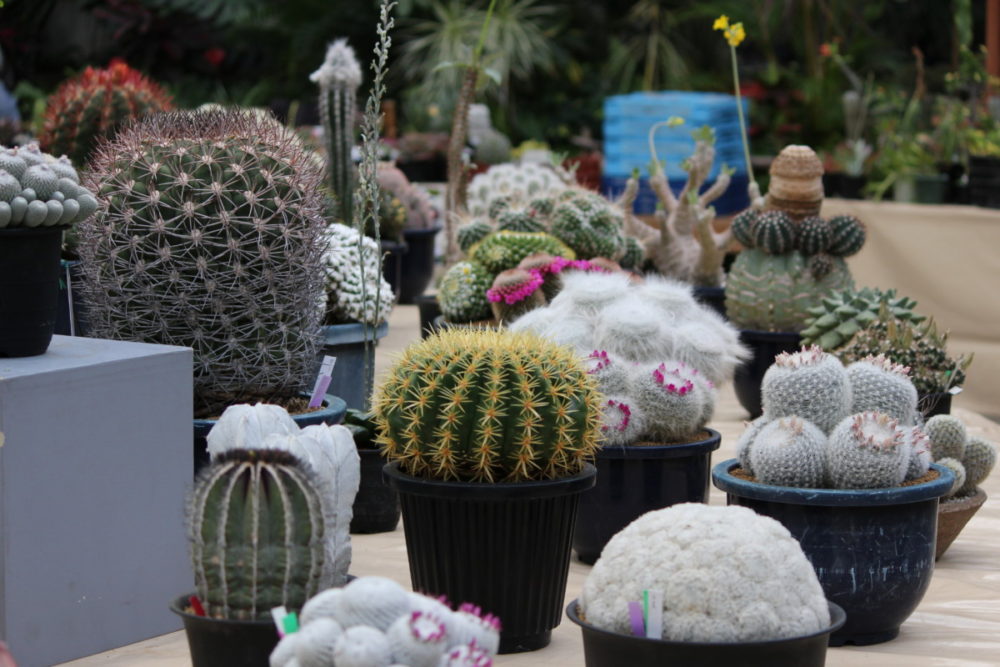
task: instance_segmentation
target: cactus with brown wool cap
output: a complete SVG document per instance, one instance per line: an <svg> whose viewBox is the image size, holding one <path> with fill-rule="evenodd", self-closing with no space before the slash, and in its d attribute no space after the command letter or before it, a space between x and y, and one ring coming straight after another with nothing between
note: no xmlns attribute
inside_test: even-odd
<svg viewBox="0 0 1000 667"><path fill-rule="evenodd" d="M491 287L486 294L495 318L499 321L506 322L512 321L525 312L544 305L546 300L541 288L544 280L540 272L516 268L501 272L496 276Z"/></svg>
<svg viewBox="0 0 1000 667"><path fill-rule="evenodd" d="M596 385L572 351L530 333L454 329L438 333L408 348L397 362L376 394L374 412L384 453L389 461L399 461L401 469L408 474L436 479L487 482L508 482L557 478L578 473L596 450L601 413Z"/></svg>

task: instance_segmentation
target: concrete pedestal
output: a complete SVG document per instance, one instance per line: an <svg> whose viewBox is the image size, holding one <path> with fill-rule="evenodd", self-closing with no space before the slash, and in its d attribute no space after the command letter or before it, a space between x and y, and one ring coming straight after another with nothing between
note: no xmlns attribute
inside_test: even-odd
<svg viewBox="0 0 1000 667"><path fill-rule="evenodd" d="M191 485L192 353L188 348L55 336L46 355L0 360L0 637L7 641L20 667L52 665L179 629L181 623L166 608L171 599L193 587L183 521L184 497Z"/></svg>

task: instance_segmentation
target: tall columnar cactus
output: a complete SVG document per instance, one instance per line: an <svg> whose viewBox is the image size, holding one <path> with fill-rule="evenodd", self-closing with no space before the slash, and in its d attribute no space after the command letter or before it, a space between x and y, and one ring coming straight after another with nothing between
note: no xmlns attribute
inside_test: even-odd
<svg viewBox="0 0 1000 667"><path fill-rule="evenodd" d="M905 426L913 426L917 417L917 391L908 375L909 369L893 362L880 355L850 364L846 369L852 390L851 414L872 411L883 413L898 421Z"/></svg>
<svg viewBox="0 0 1000 667"><path fill-rule="evenodd" d="M783 353L777 356L774 362L764 375L761 388L763 415L768 420L784 417L797 416L811 422L828 434L850 411L852 403L852 390L848 374L839 360L814 346L795 353Z"/></svg>
<svg viewBox="0 0 1000 667"><path fill-rule="evenodd" d="M295 395L307 386L314 368L323 290L323 233L321 173L298 138L274 121L249 112L225 111L200 113L178 112L149 116L118 134L95 158L86 183L100 200L97 213L79 225L89 319L95 335L107 338L193 347L196 414L209 416L231 403L281 400Z"/></svg>
<svg viewBox="0 0 1000 667"><path fill-rule="evenodd" d="M442 314L447 321L454 323L464 323L490 319L491 309L487 293L492 283L493 273L489 271L480 263L464 261L456 264L446 271L440 282L438 297Z"/></svg>
<svg viewBox="0 0 1000 667"><path fill-rule="evenodd" d="M447 330L409 347L378 390L375 402L375 415L385 456L408 473L432 478L492 482L556 478L577 473L596 450L600 415L599 396L595 384L572 351L531 334L476 330Z"/></svg>
<svg viewBox="0 0 1000 667"><path fill-rule="evenodd" d="M865 489L895 487L900 485L906 477L912 453L910 443L898 421L884 414L875 412L866 412L846 417L831 433L827 448L829 478L833 488L846 489Z"/></svg>
<svg viewBox="0 0 1000 667"><path fill-rule="evenodd" d="M30 145L25 147L0 150L0 228L52 226L67 226L89 217L97 207L97 201L87 189L79 185L79 177L65 156L58 159L39 151L37 145Z"/></svg>
<svg viewBox="0 0 1000 667"><path fill-rule="evenodd" d="M347 44L346 37L335 41L328 46L323 65L309 77L319 86L319 108L327 150L330 187L338 202L340 222L349 225L353 224L353 208L354 172L351 152L355 138L356 94L362 80L362 72L353 49Z"/></svg>
<svg viewBox="0 0 1000 667"><path fill-rule="evenodd" d="M63 83L49 99L46 106L43 128L39 138L43 150L56 155L67 155L77 167L83 167L90 158L100 139L113 137L114 133L129 121L153 113L173 109L171 97L157 84L123 62L117 60L106 69L88 68L81 74Z"/></svg>
<svg viewBox="0 0 1000 667"><path fill-rule="evenodd" d="M270 610L278 605L298 611L318 589L325 558L323 504L312 472L289 453L277 450L232 450L219 457L202 472L188 501L188 531L197 592L208 616L242 620L262 620L270 617Z"/></svg>
<svg viewBox="0 0 1000 667"><path fill-rule="evenodd" d="M917 302L905 296L897 297L894 288L886 291L866 287L859 290L838 291L823 298L821 302L808 310L810 318L806 322L806 328L801 332L803 345L817 344L827 351L837 351L848 344L854 336L879 319L880 314L889 319L919 323L927 318L912 311Z"/></svg>
<svg viewBox="0 0 1000 667"><path fill-rule="evenodd" d="M820 488L824 485L827 462L827 435L814 424L794 415L768 422L757 432L754 445L747 452L750 468L758 481L771 485L809 488Z"/></svg>

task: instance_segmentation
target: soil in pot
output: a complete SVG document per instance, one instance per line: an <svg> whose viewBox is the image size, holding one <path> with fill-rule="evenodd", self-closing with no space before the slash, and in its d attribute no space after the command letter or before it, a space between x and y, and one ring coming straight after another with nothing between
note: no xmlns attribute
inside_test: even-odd
<svg viewBox="0 0 1000 667"><path fill-rule="evenodd" d="M0 357L25 357L43 354L49 348L57 317L60 270L60 249L64 227L0 228Z"/></svg>
<svg viewBox="0 0 1000 667"><path fill-rule="evenodd" d="M190 594L181 596L170 603L170 610L182 618L192 660L192 667L269 667L269 656L279 640L274 621L243 621L209 618L191 613L189 606Z"/></svg>
<svg viewBox="0 0 1000 667"><path fill-rule="evenodd" d="M935 560L940 559L957 537L968 522L986 501L988 494L981 488L977 488L975 494L966 497L943 500L939 506Z"/></svg>
<svg viewBox="0 0 1000 667"><path fill-rule="evenodd" d="M577 600L573 600L565 610L570 620L582 628L586 667L657 667L670 665L708 667L823 667L830 635L844 624L846 616L844 610L834 603L830 603L831 625L818 633L785 639L755 642L713 643L676 642L635 637L603 630L588 623L579 611Z"/></svg>
<svg viewBox="0 0 1000 667"><path fill-rule="evenodd" d="M705 502L708 495L712 452L719 447L721 435L710 428L699 441L681 444L644 443L625 447L604 447L598 451L595 462L598 475L595 487L581 494L573 543L578 559L585 563L593 564L611 537L645 512L685 502Z"/></svg>
<svg viewBox="0 0 1000 667"><path fill-rule="evenodd" d="M740 340L751 349L752 357L735 369L733 384L737 398L742 407L750 414L751 419L755 419L762 414L761 395L761 383L767 370L773 363L775 356L783 352L796 352L800 347L801 337L798 333L786 332L770 332L750 330L740 330Z"/></svg>

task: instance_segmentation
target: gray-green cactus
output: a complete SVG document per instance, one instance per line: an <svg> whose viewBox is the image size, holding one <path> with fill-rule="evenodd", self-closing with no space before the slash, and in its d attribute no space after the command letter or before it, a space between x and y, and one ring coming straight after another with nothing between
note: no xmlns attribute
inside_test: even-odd
<svg viewBox="0 0 1000 667"><path fill-rule="evenodd" d="M897 297L894 289L884 291L868 287L857 290L838 291L823 298L820 304L808 310L810 316L802 333L803 345L817 344L827 351L837 350L850 342L855 335L879 319L881 313L892 319L921 323L926 317L913 312L917 302L907 297Z"/></svg>
<svg viewBox="0 0 1000 667"><path fill-rule="evenodd" d="M761 416L750 422L746 422L744 430L740 435L735 445L737 458L742 469L749 474L754 474L751 461L751 454L752 448L757 436L760 432L770 421Z"/></svg>
<svg viewBox="0 0 1000 667"><path fill-rule="evenodd" d="M827 437L815 424L795 416L778 418L759 429L748 452L750 467L756 479L765 484L806 488L820 488L825 484Z"/></svg>
<svg viewBox="0 0 1000 667"><path fill-rule="evenodd" d="M814 346L795 353L783 353L777 356L762 380L761 391L763 416L769 420L785 417L797 416L814 424L827 434L850 412L852 393L847 372L838 359Z"/></svg>
<svg viewBox="0 0 1000 667"><path fill-rule="evenodd" d="M935 415L926 422L924 429L930 439L931 451L934 459L951 458L961 461L964 457L968 434L964 423L956 417L951 415Z"/></svg>
<svg viewBox="0 0 1000 667"><path fill-rule="evenodd" d="M961 461L950 457L945 457L935 461L935 463L951 470L954 475L954 480L952 486L944 497L950 497L958 495L966 483L967 472Z"/></svg>
<svg viewBox="0 0 1000 667"><path fill-rule="evenodd" d="M470 248L495 231L494 228L486 219L476 218L470 220L466 223L457 229L457 242L460 248L464 252L468 252Z"/></svg>
<svg viewBox="0 0 1000 667"><path fill-rule="evenodd" d="M908 376L908 369L879 355L861 360L851 364L846 368L852 391L851 414L869 411L884 413L897 420L904 426L914 425L917 415L917 391Z"/></svg>
<svg viewBox="0 0 1000 667"><path fill-rule="evenodd" d="M966 479L957 492L959 496L972 495L989 474L995 465L997 457L997 449L995 444L977 436L972 436L967 441L962 461L966 474Z"/></svg>
<svg viewBox="0 0 1000 667"><path fill-rule="evenodd" d="M289 453L278 450L233 450L216 458L200 475L188 500L188 533L198 595L209 617L245 620L262 620L270 618L270 609L279 606L298 611L318 590L325 558L323 505L317 482L311 470Z"/></svg>
<svg viewBox="0 0 1000 667"><path fill-rule="evenodd" d="M550 232L564 242L582 259L601 257L616 259L623 249L624 239L622 231L624 216L611 202L597 194L586 191L571 189L561 194L552 214Z"/></svg>
<svg viewBox="0 0 1000 667"><path fill-rule="evenodd" d="M463 323L487 319L491 318L491 308L486 293L493 282L493 274L479 263L464 261L452 266L444 275L439 286L438 298L443 316L448 322Z"/></svg>
<svg viewBox="0 0 1000 667"><path fill-rule="evenodd" d="M848 416L838 424L830 435L827 447L827 467L829 480L833 488L844 489L867 489L897 487L905 480L910 463L911 449L909 440L897 420L883 414L872 411Z"/></svg>
<svg viewBox="0 0 1000 667"><path fill-rule="evenodd" d="M79 185L79 177L66 157L59 158L40 152L36 144L23 147L0 150L0 228L68 226L81 221L90 216L97 208L97 201L89 190Z"/></svg>

